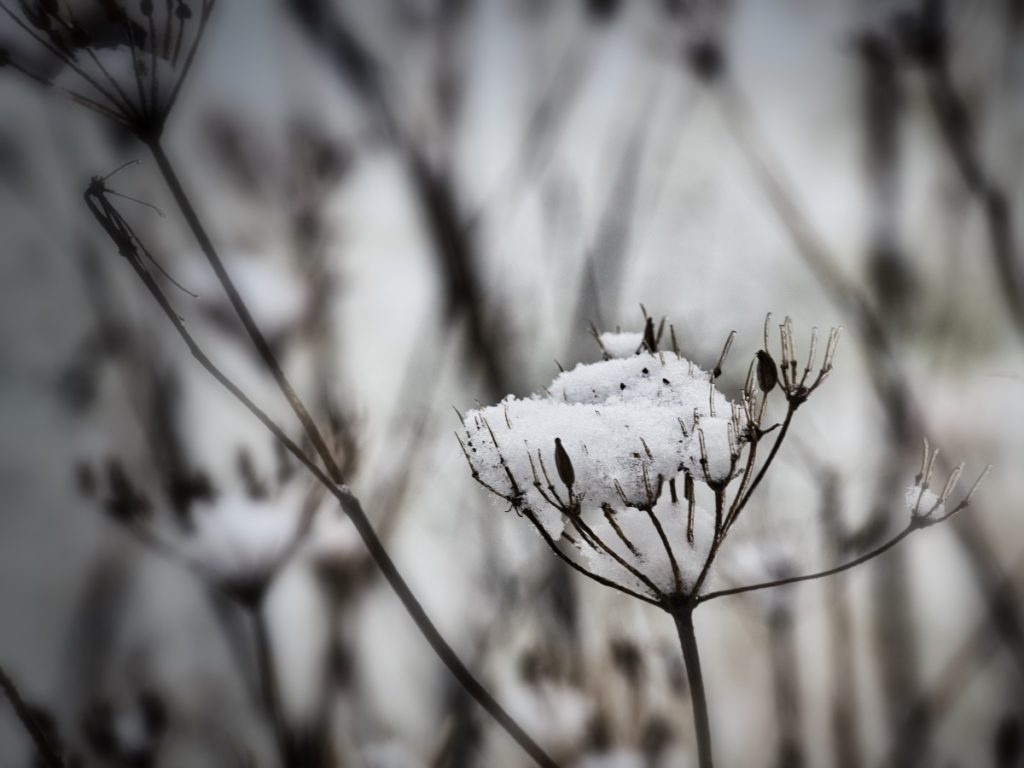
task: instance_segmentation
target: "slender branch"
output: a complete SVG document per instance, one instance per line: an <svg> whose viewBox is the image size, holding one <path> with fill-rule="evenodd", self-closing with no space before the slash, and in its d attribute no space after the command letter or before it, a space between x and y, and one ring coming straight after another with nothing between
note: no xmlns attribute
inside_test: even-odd
<svg viewBox="0 0 1024 768"><path fill-rule="evenodd" d="M59 745L55 744L34 713L31 706L23 699L19 691L2 666L0 666L0 687L10 702L19 720L31 738L42 764L50 768L65 768L66 763Z"/></svg>
<svg viewBox="0 0 1024 768"><path fill-rule="evenodd" d="M783 423L777 434L771 449L760 469L741 496L737 497L727 519L725 527L726 531L730 528L766 474L773 462L787 434L798 406L790 401Z"/></svg>
<svg viewBox="0 0 1024 768"><path fill-rule="evenodd" d="M375 563L435 653L453 676L538 765L548 768L558 768L558 764L540 747L498 703L469 670L437 629L404 579L377 535L359 501L346 486L335 483L285 432L209 359L188 331L161 289L135 254L122 252L198 363L258 419L305 468L337 499L363 541ZM107 231L111 232L103 214L97 208L91 193L86 192L86 204Z"/></svg>
<svg viewBox="0 0 1024 768"><path fill-rule="evenodd" d="M277 666L264 605L255 605L248 612L252 626L255 645L258 683L264 707L271 722L271 726L276 740L282 765L287 767L290 763L287 730L277 676Z"/></svg>
<svg viewBox="0 0 1024 768"><path fill-rule="evenodd" d="M713 768L712 748L709 716L697 642L692 617L693 607L689 606L673 614L684 659L691 698L698 751L698 768Z"/></svg>
<svg viewBox="0 0 1024 768"><path fill-rule="evenodd" d="M772 581L711 592L697 598L699 604L716 598L760 590L827 577L851 569L885 553L901 542L916 530L929 526L914 518L899 534L872 550L850 561L826 570L804 575L779 579Z"/></svg>
<svg viewBox="0 0 1024 768"><path fill-rule="evenodd" d="M214 247L160 142L157 138L147 144L187 224L216 275L255 348L302 425L305 432L325 466L333 484L344 482L340 470L325 440L299 397L286 377L269 344L255 322Z"/></svg>
<svg viewBox="0 0 1024 768"><path fill-rule="evenodd" d="M575 561L563 552L551 536L544 528L538 519L530 513L523 512L540 533L543 539L557 556L575 570L598 583L612 588L649 604L661 606L661 602L657 600L634 591L606 578L593 573Z"/></svg>

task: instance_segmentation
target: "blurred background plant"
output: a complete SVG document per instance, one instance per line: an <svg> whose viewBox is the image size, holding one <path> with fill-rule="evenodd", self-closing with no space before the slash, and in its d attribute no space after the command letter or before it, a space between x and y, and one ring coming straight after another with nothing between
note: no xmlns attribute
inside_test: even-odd
<svg viewBox="0 0 1024 768"><path fill-rule="evenodd" d="M698 628L719 765L1021 765L1024 634L1021 525L1022 389L1020 243L1024 54L1021 8L1014 2L539 2L533 0L219 1L161 138L254 318L329 440L346 477L428 612L505 707L563 766L685 766L695 755L687 686L674 633L657 610L579 578L547 552L544 541L478 492L453 437L450 406L525 394L566 366L600 357L587 326L639 330L637 303L669 317L684 355L711 367L729 331L758 340L765 312L790 313L799 327L845 325L844 356L731 536L754 553L718 575L721 588L829 567L886 541L905 524L904 490L919 469L918 442L927 435L945 458L996 466L970 513L916 536L859 571L814 584L720 601L702 611ZM164 284L191 333L279 423L293 423L136 135L41 90L31 77L70 86L69 74L6 16L0 19L0 231L4 231L2 354L0 661L18 704L0 709L0 763L29 766L37 756L16 712L86 765L276 765L284 758L258 687L258 652L236 606L206 577L143 546L124 521L138 515L223 581L272 561L310 500L304 479L254 422L196 366L80 202L89 179L138 159L110 181L125 196L118 206L168 274L198 299ZM263 598L283 724L320 759L366 766L527 765L528 758L454 685L373 568L348 522L320 513ZM110 2L6 4L75 14L104 49ZM718 387L735 398L746 370L725 369ZM153 3L157 22L180 4Z"/></svg>

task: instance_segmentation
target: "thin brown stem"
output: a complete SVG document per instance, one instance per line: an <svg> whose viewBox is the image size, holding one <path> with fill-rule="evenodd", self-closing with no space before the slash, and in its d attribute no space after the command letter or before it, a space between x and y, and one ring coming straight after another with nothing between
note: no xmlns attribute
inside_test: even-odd
<svg viewBox="0 0 1024 768"><path fill-rule="evenodd" d="M437 629L400 573L375 531L359 501L346 486L336 483L258 406L212 362L187 330L160 287L145 268L137 254L121 252L162 310L197 362L258 419L281 443L338 501L349 518L377 566L432 649L456 680L538 765L548 768L558 768L558 764L545 752L498 703L469 670ZM85 203L121 248L126 247L112 231L104 215L97 207L92 192L87 192Z"/></svg>
<svg viewBox="0 0 1024 768"><path fill-rule="evenodd" d="M257 325L213 245L159 140L153 140L148 145L167 184L189 228L196 239L261 359L266 366L297 417L334 484L343 482L340 470L323 436L284 373L269 344Z"/></svg>
<svg viewBox="0 0 1024 768"><path fill-rule="evenodd" d="M703 603L716 598L755 591L827 577L854 568L883 554L894 547L916 530L927 526L915 519L893 538L864 554L850 561L826 570L794 577L790 577L708 593L699 597L698 602Z"/></svg>

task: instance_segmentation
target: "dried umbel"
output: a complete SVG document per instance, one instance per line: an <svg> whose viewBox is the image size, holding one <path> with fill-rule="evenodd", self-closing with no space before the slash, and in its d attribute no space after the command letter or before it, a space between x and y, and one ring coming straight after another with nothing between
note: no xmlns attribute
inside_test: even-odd
<svg viewBox="0 0 1024 768"><path fill-rule="evenodd" d="M74 100L148 140L159 136L193 60L215 0L145 0L130 7L114 0L18 0L16 5L8 0L0 0L0 10L47 54L47 60L27 62L5 50L1 61L36 81L67 93Z"/></svg>
<svg viewBox="0 0 1024 768"><path fill-rule="evenodd" d="M732 401L715 386L735 334L731 335L711 373L680 356L673 339L673 351L659 350L664 323L658 332L647 316L643 333L594 333L606 359L561 373L541 395L525 399L509 397L497 405L468 412L459 439L475 480L533 524L557 554L594 579L644 600L667 608L696 599L705 583L720 544L746 504L785 435L791 415L830 374L839 331L831 331L819 368L814 369L818 335L814 331L804 366L798 366L792 325L788 318L780 327L781 365L776 365L766 346L756 354L739 401ZM777 385L788 403L788 416L766 461L756 473L757 445L772 429L763 429L767 399ZM708 487L714 506L697 504L697 485Z"/></svg>

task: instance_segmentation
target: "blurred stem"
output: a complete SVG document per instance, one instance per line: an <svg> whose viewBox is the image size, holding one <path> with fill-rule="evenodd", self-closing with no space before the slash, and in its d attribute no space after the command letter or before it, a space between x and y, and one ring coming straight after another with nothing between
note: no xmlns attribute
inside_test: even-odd
<svg viewBox="0 0 1024 768"><path fill-rule="evenodd" d="M24 700L19 691L4 669L0 665L0 687L12 706L16 715L31 738L39 758L39 764L51 768L64 768L66 764L60 746L53 741L47 731L39 721L30 705Z"/></svg>
<svg viewBox="0 0 1024 768"><path fill-rule="evenodd" d="M803 748L803 723L800 696L800 671L799 658L792 606L787 603L777 608L770 614L768 623L772 681L778 727L778 754L775 764L777 768L803 768L806 764Z"/></svg>
<svg viewBox="0 0 1024 768"><path fill-rule="evenodd" d="M849 570L881 555L893 548L916 530L926 526L921 524L920 519L912 519L911 523L895 536L876 548L850 561L826 570L804 575L779 579L772 581L726 589L703 594L697 599L701 603L721 597L749 592L823 578ZM928 523L930 526L934 521Z"/></svg>
<svg viewBox="0 0 1024 768"><path fill-rule="evenodd" d="M274 435L278 440L336 499L349 518L378 568L431 648L455 679L536 763L544 768L559 768L557 764L501 706L462 661L434 624L399 571L370 522L358 499L347 486L330 476L222 371L209 358L191 335L159 286L140 261L139 253L122 253L196 360ZM150 147L191 229L225 285L225 290L235 299L257 338L263 339L228 276L168 160L157 142L151 142ZM135 246L123 242L116 229L96 204L103 196L90 189L85 196L87 206L119 248ZM304 425L309 424L315 435L320 435L299 401L297 412ZM268 354L282 381L284 377L264 339L258 347ZM325 460L331 458L321 438ZM285 380L283 386L298 400Z"/></svg>
<svg viewBox="0 0 1024 768"><path fill-rule="evenodd" d="M248 609L250 620L252 624L255 645L257 677L264 708L270 720L282 765L287 767L290 763L290 758L283 710L277 678L277 666L265 611L262 605L258 604Z"/></svg>
<svg viewBox="0 0 1024 768"><path fill-rule="evenodd" d="M699 655L692 617L694 606L688 605L672 613L677 628L690 690L698 752L698 768L713 768L713 763L709 716Z"/></svg>
<svg viewBox="0 0 1024 768"><path fill-rule="evenodd" d="M343 482L340 471L322 435L285 375L270 346L256 324L212 243L159 140L154 140L148 144L161 173L192 233L228 297L247 334L301 423L317 454L323 462L334 483Z"/></svg>

